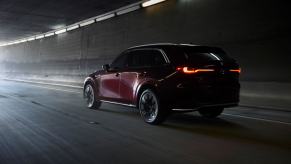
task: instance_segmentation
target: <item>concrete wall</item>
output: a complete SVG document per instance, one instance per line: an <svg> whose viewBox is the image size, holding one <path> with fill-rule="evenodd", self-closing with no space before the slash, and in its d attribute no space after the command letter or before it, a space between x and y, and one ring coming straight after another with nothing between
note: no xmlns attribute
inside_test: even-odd
<svg viewBox="0 0 291 164"><path fill-rule="evenodd" d="M264 1L260 0L229 0L225 1L209 0L170 0L159 5L137 11L98 23L73 31L40 40L0 48L0 73L15 78L38 79L45 80L75 82L82 82L83 78L89 73L100 68L102 64L111 62L111 60L123 50L134 45L158 42L191 43L206 45L219 46L223 48L233 57L238 60L243 70L241 77L243 87L242 94L247 96L260 94L263 97L266 93L262 94L257 89L263 87L267 94L279 99L281 95L291 95L290 90L277 93L278 88L286 87L290 87L291 77L291 48L289 44L291 40L291 35L289 31L291 28L290 21L291 16L288 12L288 5L281 1L271 0Z"/></svg>

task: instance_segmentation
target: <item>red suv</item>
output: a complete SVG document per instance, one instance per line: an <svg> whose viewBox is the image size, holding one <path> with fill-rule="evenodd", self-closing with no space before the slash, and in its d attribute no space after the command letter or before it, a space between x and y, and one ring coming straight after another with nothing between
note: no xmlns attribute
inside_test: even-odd
<svg viewBox="0 0 291 164"><path fill-rule="evenodd" d="M138 108L144 121L151 124L157 124L162 122L168 114L174 111L179 112L193 111L197 110L202 116L213 118L221 114L224 108L229 107L237 106L239 101L239 92L240 88L239 79L240 69L236 61L228 56L222 49L214 47L190 45L186 44L152 44L133 47L128 49L123 52L113 61L111 65L103 65L103 70L97 71L91 74L85 79L84 86L84 96L87 101L88 108L97 108L104 102L129 106Z"/></svg>

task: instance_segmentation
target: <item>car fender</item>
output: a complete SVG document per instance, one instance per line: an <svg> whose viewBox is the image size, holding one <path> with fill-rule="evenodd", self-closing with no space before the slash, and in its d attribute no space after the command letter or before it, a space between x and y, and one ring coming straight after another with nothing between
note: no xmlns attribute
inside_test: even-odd
<svg viewBox="0 0 291 164"><path fill-rule="evenodd" d="M94 93L96 94L98 90L98 88L96 88L97 84L97 79L96 81L95 75L91 75L89 76L86 78L85 78L83 86L83 94L85 97L84 93L85 89L85 86L89 83L91 83L93 85ZM99 95L94 95L97 96Z"/></svg>
<svg viewBox="0 0 291 164"><path fill-rule="evenodd" d="M134 105L135 103L138 108L138 99L140 93L141 95L141 91L145 88L144 87L150 88L155 90L154 91L158 93L159 92L157 88L159 84L159 82L153 79L143 79L145 80L141 81L139 85L138 84L136 91L135 89L134 98Z"/></svg>

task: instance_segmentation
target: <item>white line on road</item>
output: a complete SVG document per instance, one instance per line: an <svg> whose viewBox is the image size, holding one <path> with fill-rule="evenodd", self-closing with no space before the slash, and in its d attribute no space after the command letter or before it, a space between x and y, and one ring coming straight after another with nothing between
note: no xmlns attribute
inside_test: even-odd
<svg viewBox="0 0 291 164"><path fill-rule="evenodd" d="M53 90L61 91L74 93L81 94L82 92L75 91L69 90L60 89L48 87L33 85L31 85L35 87L48 89Z"/></svg>
<svg viewBox="0 0 291 164"><path fill-rule="evenodd" d="M56 86L67 87L76 88L80 89L83 88L83 87L71 85L62 84L50 83L41 82L35 81L24 80L12 79L3 78L3 80L12 81L20 82L33 83L38 84L49 85Z"/></svg>
<svg viewBox="0 0 291 164"><path fill-rule="evenodd" d="M224 113L221 115L224 115L229 116L242 118L249 119L257 120L262 121L274 123L284 124L285 125L291 125L291 123L279 121L266 119L261 118L257 118L253 117L245 116L233 114Z"/></svg>

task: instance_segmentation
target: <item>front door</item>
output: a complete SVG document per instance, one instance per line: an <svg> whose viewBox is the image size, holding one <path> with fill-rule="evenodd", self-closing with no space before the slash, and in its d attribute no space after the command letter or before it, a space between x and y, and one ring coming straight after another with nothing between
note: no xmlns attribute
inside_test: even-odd
<svg viewBox="0 0 291 164"><path fill-rule="evenodd" d="M100 98L104 100L111 101L116 101L120 98L119 93L119 85L120 77L117 71L111 71L101 76L100 81Z"/></svg>
<svg viewBox="0 0 291 164"><path fill-rule="evenodd" d="M101 99L109 101L119 102L120 100L120 74L124 69L126 66L127 60L127 56L126 54L122 54L114 60L112 64L110 66L109 70L101 76L100 81L100 95Z"/></svg>

